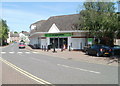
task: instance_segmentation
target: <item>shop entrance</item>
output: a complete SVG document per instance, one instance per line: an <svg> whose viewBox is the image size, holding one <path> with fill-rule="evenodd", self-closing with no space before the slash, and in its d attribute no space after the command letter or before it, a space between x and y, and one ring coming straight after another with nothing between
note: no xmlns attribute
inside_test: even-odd
<svg viewBox="0 0 120 86"><path fill-rule="evenodd" d="M50 38L50 44L52 47L53 49L53 45L55 42L55 48L62 48L65 44L66 49L68 45L68 38Z"/></svg>

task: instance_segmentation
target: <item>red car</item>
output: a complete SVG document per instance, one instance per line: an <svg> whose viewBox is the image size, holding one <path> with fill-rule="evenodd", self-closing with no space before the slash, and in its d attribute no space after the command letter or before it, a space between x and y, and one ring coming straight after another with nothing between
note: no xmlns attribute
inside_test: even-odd
<svg viewBox="0 0 120 86"><path fill-rule="evenodd" d="M25 48L25 43L24 42L20 42L19 44L19 48Z"/></svg>

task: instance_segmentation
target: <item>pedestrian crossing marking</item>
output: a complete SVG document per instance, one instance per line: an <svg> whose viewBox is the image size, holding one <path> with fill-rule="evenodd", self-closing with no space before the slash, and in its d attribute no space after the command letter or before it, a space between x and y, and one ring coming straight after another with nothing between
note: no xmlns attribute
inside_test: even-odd
<svg viewBox="0 0 120 86"><path fill-rule="evenodd" d="M8 52L12 54L16 52Z"/></svg>
<svg viewBox="0 0 120 86"><path fill-rule="evenodd" d="M7 52L1 52L1 54L5 54Z"/></svg>
<svg viewBox="0 0 120 86"><path fill-rule="evenodd" d="M24 53L30 54L30 52L26 52Z"/></svg>
<svg viewBox="0 0 120 86"><path fill-rule="evenodd" d="M35 53L39 53L37 52L32 52Z"/></svg>
<svg viewBox="0 0 120 86"><path fill-rule="evenodd" d="M24 52L16 52L20 54Z"/></svg>

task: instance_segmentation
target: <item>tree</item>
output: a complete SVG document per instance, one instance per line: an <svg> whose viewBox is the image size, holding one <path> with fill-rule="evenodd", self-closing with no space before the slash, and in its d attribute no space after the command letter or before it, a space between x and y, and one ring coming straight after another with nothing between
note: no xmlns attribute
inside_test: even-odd
<svg viewBox="0 0 120 86"><path fill-rule="evenodd" d="M115 10L116 8L114 7L115 3L109 2L85 2L84 5L85 10L82 10L80 13L83 22L81 24L80 22L80 27L82 27L81 29L85 30L89 30L90 31L90 35L91 34L95 37L99 38L101 40L100 43L103 44L112 46L113 44L114 38L116 37L116 33L119 34L118 26L119 28L118 20L118 16L116 12L115 14Z"/></svg>
<svg viewBox="0 0 120 86"><path fill-rule="evenodd" d="M6 40L7 40L8 36L8 32L9 30L7 24L5 20L1 19L0 22L0 45L4 45Z"/></svg>
<svg viewBox="0 0 120 86"><path fill-rule="evenodd" d="M16 30L14 33L18 33Z"/></svg>

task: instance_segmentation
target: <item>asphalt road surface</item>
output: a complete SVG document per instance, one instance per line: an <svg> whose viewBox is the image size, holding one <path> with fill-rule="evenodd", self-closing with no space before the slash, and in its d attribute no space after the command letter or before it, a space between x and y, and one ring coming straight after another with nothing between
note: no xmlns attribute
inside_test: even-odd
<svg viewBox="0 0 120 86"><path fill-rule="evenodd" d="M79 61L75 61L66 59L49 56L40 54L36 52L29 51L25 49L19 49L17 43L13 44L12 44L2 49L2 51L0 52L2 56L1 61L2 61L8 65L16 71L18 71L24 75L24 76L29 78L37 82L37 83L46 84L118 84L118 67L114 66L110 66L98 64L83 62Z"/></svg>

